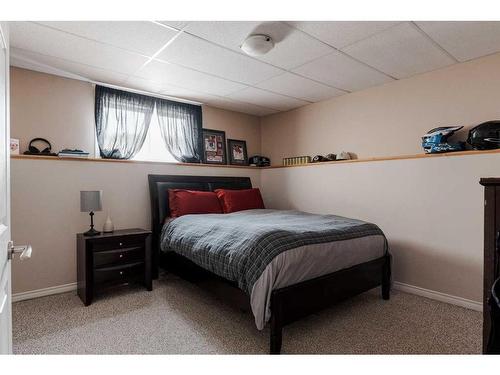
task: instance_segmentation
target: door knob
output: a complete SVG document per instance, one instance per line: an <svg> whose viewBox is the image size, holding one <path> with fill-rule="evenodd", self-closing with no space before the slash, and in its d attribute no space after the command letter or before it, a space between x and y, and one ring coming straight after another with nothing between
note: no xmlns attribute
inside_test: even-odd
<svg viewBox="0 0 500 375"><path fill-rule="evenodd" d="M20 254L20 260L25 260L31 258L32 250L32 249L31 245L17 246L13 246L13 241L9 241L7 251L8 259L11 260L15 254Z"/></svg>

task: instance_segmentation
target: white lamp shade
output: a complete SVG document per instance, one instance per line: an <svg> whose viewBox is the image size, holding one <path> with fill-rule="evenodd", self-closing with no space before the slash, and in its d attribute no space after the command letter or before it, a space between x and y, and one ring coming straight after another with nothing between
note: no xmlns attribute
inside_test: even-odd
<svg viewBox="0 0 500 375"><path fill-rule="evenodd" d="M100 190L98 191L80 191L80 202L81 212L102 211L102 191Z"/></svg>

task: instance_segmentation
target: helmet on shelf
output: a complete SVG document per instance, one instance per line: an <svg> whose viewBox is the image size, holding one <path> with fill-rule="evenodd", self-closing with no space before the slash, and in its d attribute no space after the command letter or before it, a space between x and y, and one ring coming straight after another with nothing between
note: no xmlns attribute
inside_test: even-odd
<svg viewBox="0 0 500 375"><path fill-rule="evenodd" d="M471 145L473 149L477 150L481 150L494 149L500 148L500 121L490 121L482 123L476 126L469 131L467 142Z"/></svg>
<svg viewBox="0 0 500 375"><path fill-rule="evenodd" d="M447 139L457 131L463 128L463 126L455 126L453 127L440 127L432 129L425 134L422 138L422 146L426 153L434 153L456 151L460 151L465 150L465 142L449 143Z"/></svg>

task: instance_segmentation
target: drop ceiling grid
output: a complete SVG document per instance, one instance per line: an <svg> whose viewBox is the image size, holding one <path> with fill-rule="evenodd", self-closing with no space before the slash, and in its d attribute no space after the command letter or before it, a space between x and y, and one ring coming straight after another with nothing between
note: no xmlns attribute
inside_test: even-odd
<svg viewBox="0 0 500 375"><path fill-rule="evenodd" d="M209 45L235 61L240 61L257 70L251 81L244 82L233 72L232 77L227 77L226 69L216 69L215 74L198 70L190 66L185 66L185 61L173 58L169 63L197 76L201 74L213 83L215 89L198 90L196 79L194 81L195 89L168 82L156 86L157 92L168 94L168 90L198 97L203 101L247 109L262 113L268 111L272 112L291 109L315 101L322 100L351 91L359 90L370 86L361 82L351 88L341 87L338 83L313 74L305 68L322 63L328 68L326 61L333 60L332 56L340 54L364 66L389 77L394 73L384 66L383 55L377 59L369 54L359 52L359 45L389 37L401 28L409 30L408 26L419 33L422 38L417 46L426 50L431 46L432 54L429 65L423 67L411 66L404 68L394 65L397 78L405 78L410 75L436 69L459 61L463 61L500 50L500 37L488 36L487 31L500 30L500 23L496 22L473 23L453 22L394 22L390 25L368 25L370 30L360 34L356 29L356 25L343 25L352 34L348 43L335 43L322 37L314 27L294 22L273 22L279 25L281 31L290 29L299 36L295 36L295 40L312 40L315 44L310 56L297 67L294 63L290 65L285 65L268 56L257 58L247 56L238 48L223 41L215 42L190 32L196 29L197 22L177 21L139 21L140 28L153 32L152 42L155 46L140 46L141 50L126 45L122 36L110 35L99 38L99 31L89 30L78 31L81 25L71 25L70 30L60 30L57 23L32 23L61 34L54 38L64 42L62 50L72 44L64 34L80 39L74 43L82 48L76 54L87 58L74 61L58 52L44 56L46 62L50 56L59 63L66 66L80 67L88 73L92 69L103 72L112 72L118 77L126 77L123 82L143 81L154 86L155 82L140 77L150 64L157 62L180 37L189 36L197 39L199 43ZM457 37L480 46L472 49L473 53L463 57L466 46L460 46ZM50 41L35 38L35 47L44 49ZM155 27L164 28L165 36L155 34ZM396 59L408 64L408 57L394 55ZM268 73L262 78L258 71L263 65ZM98 26L105 29L122 26L101 24ZM131 57L125 69L119 65L127 60L124 56ZM138 35L133 41L137 47L143 35ZM309 91L300 92L301 81ZM283 51L281 58L286 58L288 51ZM354 63L348 64L351 70L356 68ZM254 26L260 23L249 23L248 27ZM198 68L207 69L205 66L198 64ZM113 60L121 62L117 64L112 64ZM132 28L124 22L125 28ZM217 86L217 82L222 88L222 92ZM331 70L324 73L331 75ZM272 104L267 104L266 97ZM333 63L334 68L339 66Z"/></svg>
<svg viewBox="0 0 500 375"><path fill-rule="evenodd" d="M90 65L75 61L61 58L61 57L50 55L45 55L35 52L31 54L37 54L39 58L45 56L41 59L47 61L46 58L53 58L52 62L57 61L60 63L63 62L66 67L70 66L74 67L79 66L85 66L87 75L80 70L79 72L69 71L70 73L82 76L88 75L89 69L105 71L109 71L114 76L120 75L123 77L119 81L115 80L106 83L119 84L124 84L134 78L141 78L134 75L147 66L152 60L146 55L142 55L125 48L76 34L55 28L55 27L34 22L29 22L41 28L47 29L60 35L68 35L79 40L84 40L88 42L106 46L115 50L121 50L128 54L141 56L143 62L133 73L125 74L115 70L107 69L103 69L94 65ZM160 52L178 35L179 31L155 52L150 54L153 56ZM196 91L186 87L176 86L180 89L184 89L186 93L190 91L195 93ZM238 89L246 88L246 85L239 84ZM54 67L55 69L64 70L59 64L59 67ZM274 111L270 108L264 108L268 111ZM93 81L98 80L94 74ZM23 49L18 49L19 52L23 53ZM32 51L24 51L24 53L29 53ZM188 69L194 72L197 72L192 69ZM103 79L103 83L107 80ZM209 92L205 94L211 94Z"/></svg>
<svg viewBox="0 0 500 375"><path fill-rule="evenodd" d="M268 90L264 87L259 87L261 88L253 92L261 92L261 90L267 91L270 93L281 95L284 99L288 97L292 103L295 102L295 104L287 107L288 108L293 108L301 105L306 104L311 101L306 98L306 102L301 102L304 98L297 97L292 95L288 95L282 92L278 92L275 90ZM147 61L126 79L125 82L130 81L134 77L140 77L141 70L145 69L153 59L150 59ZM182 31L170 36L173 37L168 41L166 45L162 46L158 51L152 55L155 56L161 53L165 48L167 46L172 43L172 39L178 37L182 32ZM258 84L268 80L258 81L255 85L246 85L247 87L242 88L241 91L243 91L248 88L252 87L257 89ZM86 38L83 36L78 34L68 33L80 38ZM287 71L279 68L281 73L285 73ZM192 90L192 87L185 87L186 90ZM258 60L260 64L267 64L267 62L263 62ZM93 39L89 39L95 42L102 43L101 41L97 41ZM65 30L58 30L59 31L69 33ZM52 27L49 25L40 25L47 27ZM118 47L112 43L111 47ZM186 67L192 70L196 70L190 67ZM184 86L178 85L173 86L183 87ZM298 74L288 71L291 74ZM212 91L207 94L214 94ZM188 26L187 24L183 26L186 28ZM305 79L310 79L305 77L301 77ZM332 88L339 90L338 88L334 87ZM274 65L270 64L269 65L274 67ZM248 58L245 55L244 58ZM335 94L339 94L337 91ZM321 97L322 100L325 97ZM269 78L272 79L274 76ZM227 96L231 94L226 94ZM324 84L324 82L320 84ZM265 98L265 92L264 95ZM204 38L199 38L202 39ZM315 80L310 80L313 81ZM315 82L318 83L320 82ZM342 90L345 91L347 90Z"/></svg>
<svg viewBox="0 0 500 375"><path fill-rule="evenodd" d="M455 63L455 60L429 40L424 34L410 22L405 22L347 47L343 51L350 55L375 67L379 70L387 73L399 79L441 68Z"/></svg>
<svg viewBox="0 0 500 375"><path fill-rule="evenodd" d="M314 37L299 29L293 28L298 32L303 34L309 38L313 41L316 41L326 46L330 51L329 53L322 54L305 62L294 67L288 68L288 69L281 66L276 65L264 60L251 56L245 54L239 49L233 49L228 47L223 44L207 39L204 37L190 32L189 24L185 26L184 32L194 37L202 40L208 43L228 50L232 52L237 53L251 59L270 65L283 71L282 74L287 73L301 77L315 82L321 84L330 86L334 89L343 91L347 93L350 91L337 87L335 87L324 82L315 80L310 77L304 76L293 70L297 67L306 64L322 57L326 56L331 53L337 50L323 41ZM275 77L271 77L262 80L254 84L246 84L250 87L258 88L260 84ZM275 22L278 23L285 23L283 22ZM295 97L294 97L296 99L300 99ZM193 22L189 23L193 24Z"/></svg>

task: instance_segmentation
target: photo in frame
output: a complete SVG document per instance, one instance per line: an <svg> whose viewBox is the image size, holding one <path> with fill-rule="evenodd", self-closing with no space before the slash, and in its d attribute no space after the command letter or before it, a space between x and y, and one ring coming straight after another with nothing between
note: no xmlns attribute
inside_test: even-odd
<svg viewBox="0 0 500 375"><path fill-rule="evenodd" d="M227 164L225 144L226 144L225 132L223 131L208 129L203 129L203 163L208 164Z"/></svg>
<svg viewBox="0 0 500 375"><path fill-rule="evenodd" d="M229 164L234 165L248 165L248 157L247 152L246 141L240 140L228 139L228 146Z"/></svg>

